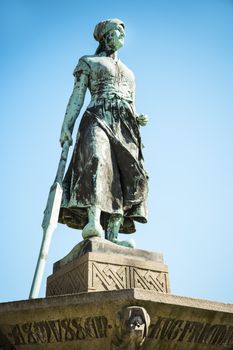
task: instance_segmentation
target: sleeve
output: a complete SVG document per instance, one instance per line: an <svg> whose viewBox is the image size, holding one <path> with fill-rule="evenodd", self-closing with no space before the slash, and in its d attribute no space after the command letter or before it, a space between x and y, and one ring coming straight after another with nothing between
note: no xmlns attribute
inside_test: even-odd
<svg viewBox="0 0 233 350"><path fill-rule="evenodd" d="M81 74L89 75L90 71L90 67L88 63L86 61L84 57L81 57L79 60L79 61L73 72L73 75L76 77Z"/></svg>

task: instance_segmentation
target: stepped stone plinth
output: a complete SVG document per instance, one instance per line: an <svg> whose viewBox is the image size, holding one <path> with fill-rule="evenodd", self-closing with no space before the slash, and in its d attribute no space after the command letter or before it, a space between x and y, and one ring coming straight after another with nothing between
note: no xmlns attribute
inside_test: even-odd
<svg viewBox="0 0 233 350"><path fill-rule="evenodd" d="M50 296L83 292L126 289L136 288L164 293L170 293L168 273L168 268L163 262L162 254L150 252L143 250L123 247L102 239L96 238L92 238L79 243L67 256L54 264L53 274L48 277L46 296Z"/></svg>

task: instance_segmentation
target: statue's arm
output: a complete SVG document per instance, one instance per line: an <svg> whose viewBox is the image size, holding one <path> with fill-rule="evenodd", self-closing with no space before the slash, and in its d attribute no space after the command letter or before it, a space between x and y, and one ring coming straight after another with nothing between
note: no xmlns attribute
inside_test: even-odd
<svg viewBox="0 0 233 350"><path fill-rule="evenodd" d="M80 112L83 105L88 83L88 76L85 74L80 73L75 77L75 81L73 91L71 95L67 106L65 115L61 130L60 141L62 147L64 143L67 139L71 145L72 143L72 134L75 123L76 120Z"/></svg>
<svg viewBox="0 0 233 350"><path fill-rule="evenodd" d="M139 114L136 112L135 95L135 88L132 93L132 101L134 114L137 121L140 126L145 126L148 122L149 119L147 115L145 114Z"/></svg>

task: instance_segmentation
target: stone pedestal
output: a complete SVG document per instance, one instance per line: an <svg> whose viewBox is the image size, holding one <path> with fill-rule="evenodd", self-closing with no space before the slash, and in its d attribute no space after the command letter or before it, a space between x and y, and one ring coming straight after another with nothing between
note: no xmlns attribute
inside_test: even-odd
<svg viewBox="0 0 233 350"><path fill-rule="evenodd" d="M161 254L137 249L122 247L105 240L98 238L93 238L84 241L79 244L64 258L54 264L53 274L48 277L47 284L46 296L51 296L84 292L105 291L134 288L149 290L166 294L170 292L167 266L163 262L163 258Z"/></svg>
<svg viewBox="0 0 233 350"><path fill-rule="evenodd" d="M122 347L122 342L117 343L115 335L119 333L119 315L131 308L137 310L144 308L150 317L150 323L140 350L233 350L233 305L188 298L138 289L121 290L74 294L40 299L13 302L0 304L0 350L113 350L120 349L129 350L133 347Z"/></svg>
<svg viewBox="0 0 233 350"><path fill-rule="evenodd" d="M161 254L121 247L101 239L89 239L78 244L66 257L54 264L54 270L47 283L47 298L6 303L0 304L0 350L176 350L233 350L233 305L176 296L170 294L167 266L163 262L163 258Z"/></svg>

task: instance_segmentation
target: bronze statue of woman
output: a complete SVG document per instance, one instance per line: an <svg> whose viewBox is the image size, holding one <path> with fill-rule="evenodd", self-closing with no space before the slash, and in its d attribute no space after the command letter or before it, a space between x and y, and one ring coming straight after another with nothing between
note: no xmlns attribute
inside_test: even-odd
<svg viewBox="0 0 233 350"><path fill-rule="evenodd" d="M59 217L59 222L74 228L82 229L82 235L84 239L92 237L102 237L104 230L106 239L118 244L130 247L134 245L129 241L118 241L118 233L131 233L135 232L134 220L143 223L147 223L147 183L148 177L143 165L142 148L139 127L147 123L147 116L142 114L138 115L135 110L135 81L133 73L118 59L117 52L124 44L125 32L124 23L118 19L110 19L95 25L94 38L100 43L95 54L81 57L74 71L75 82L73 91L68 104L61 132L60 141L62 146L67 139L72 144L72 133L75 122L82 108L87 88L91 91L91 100L81 120L71 160L63 182L63 197Z"/></svg>

